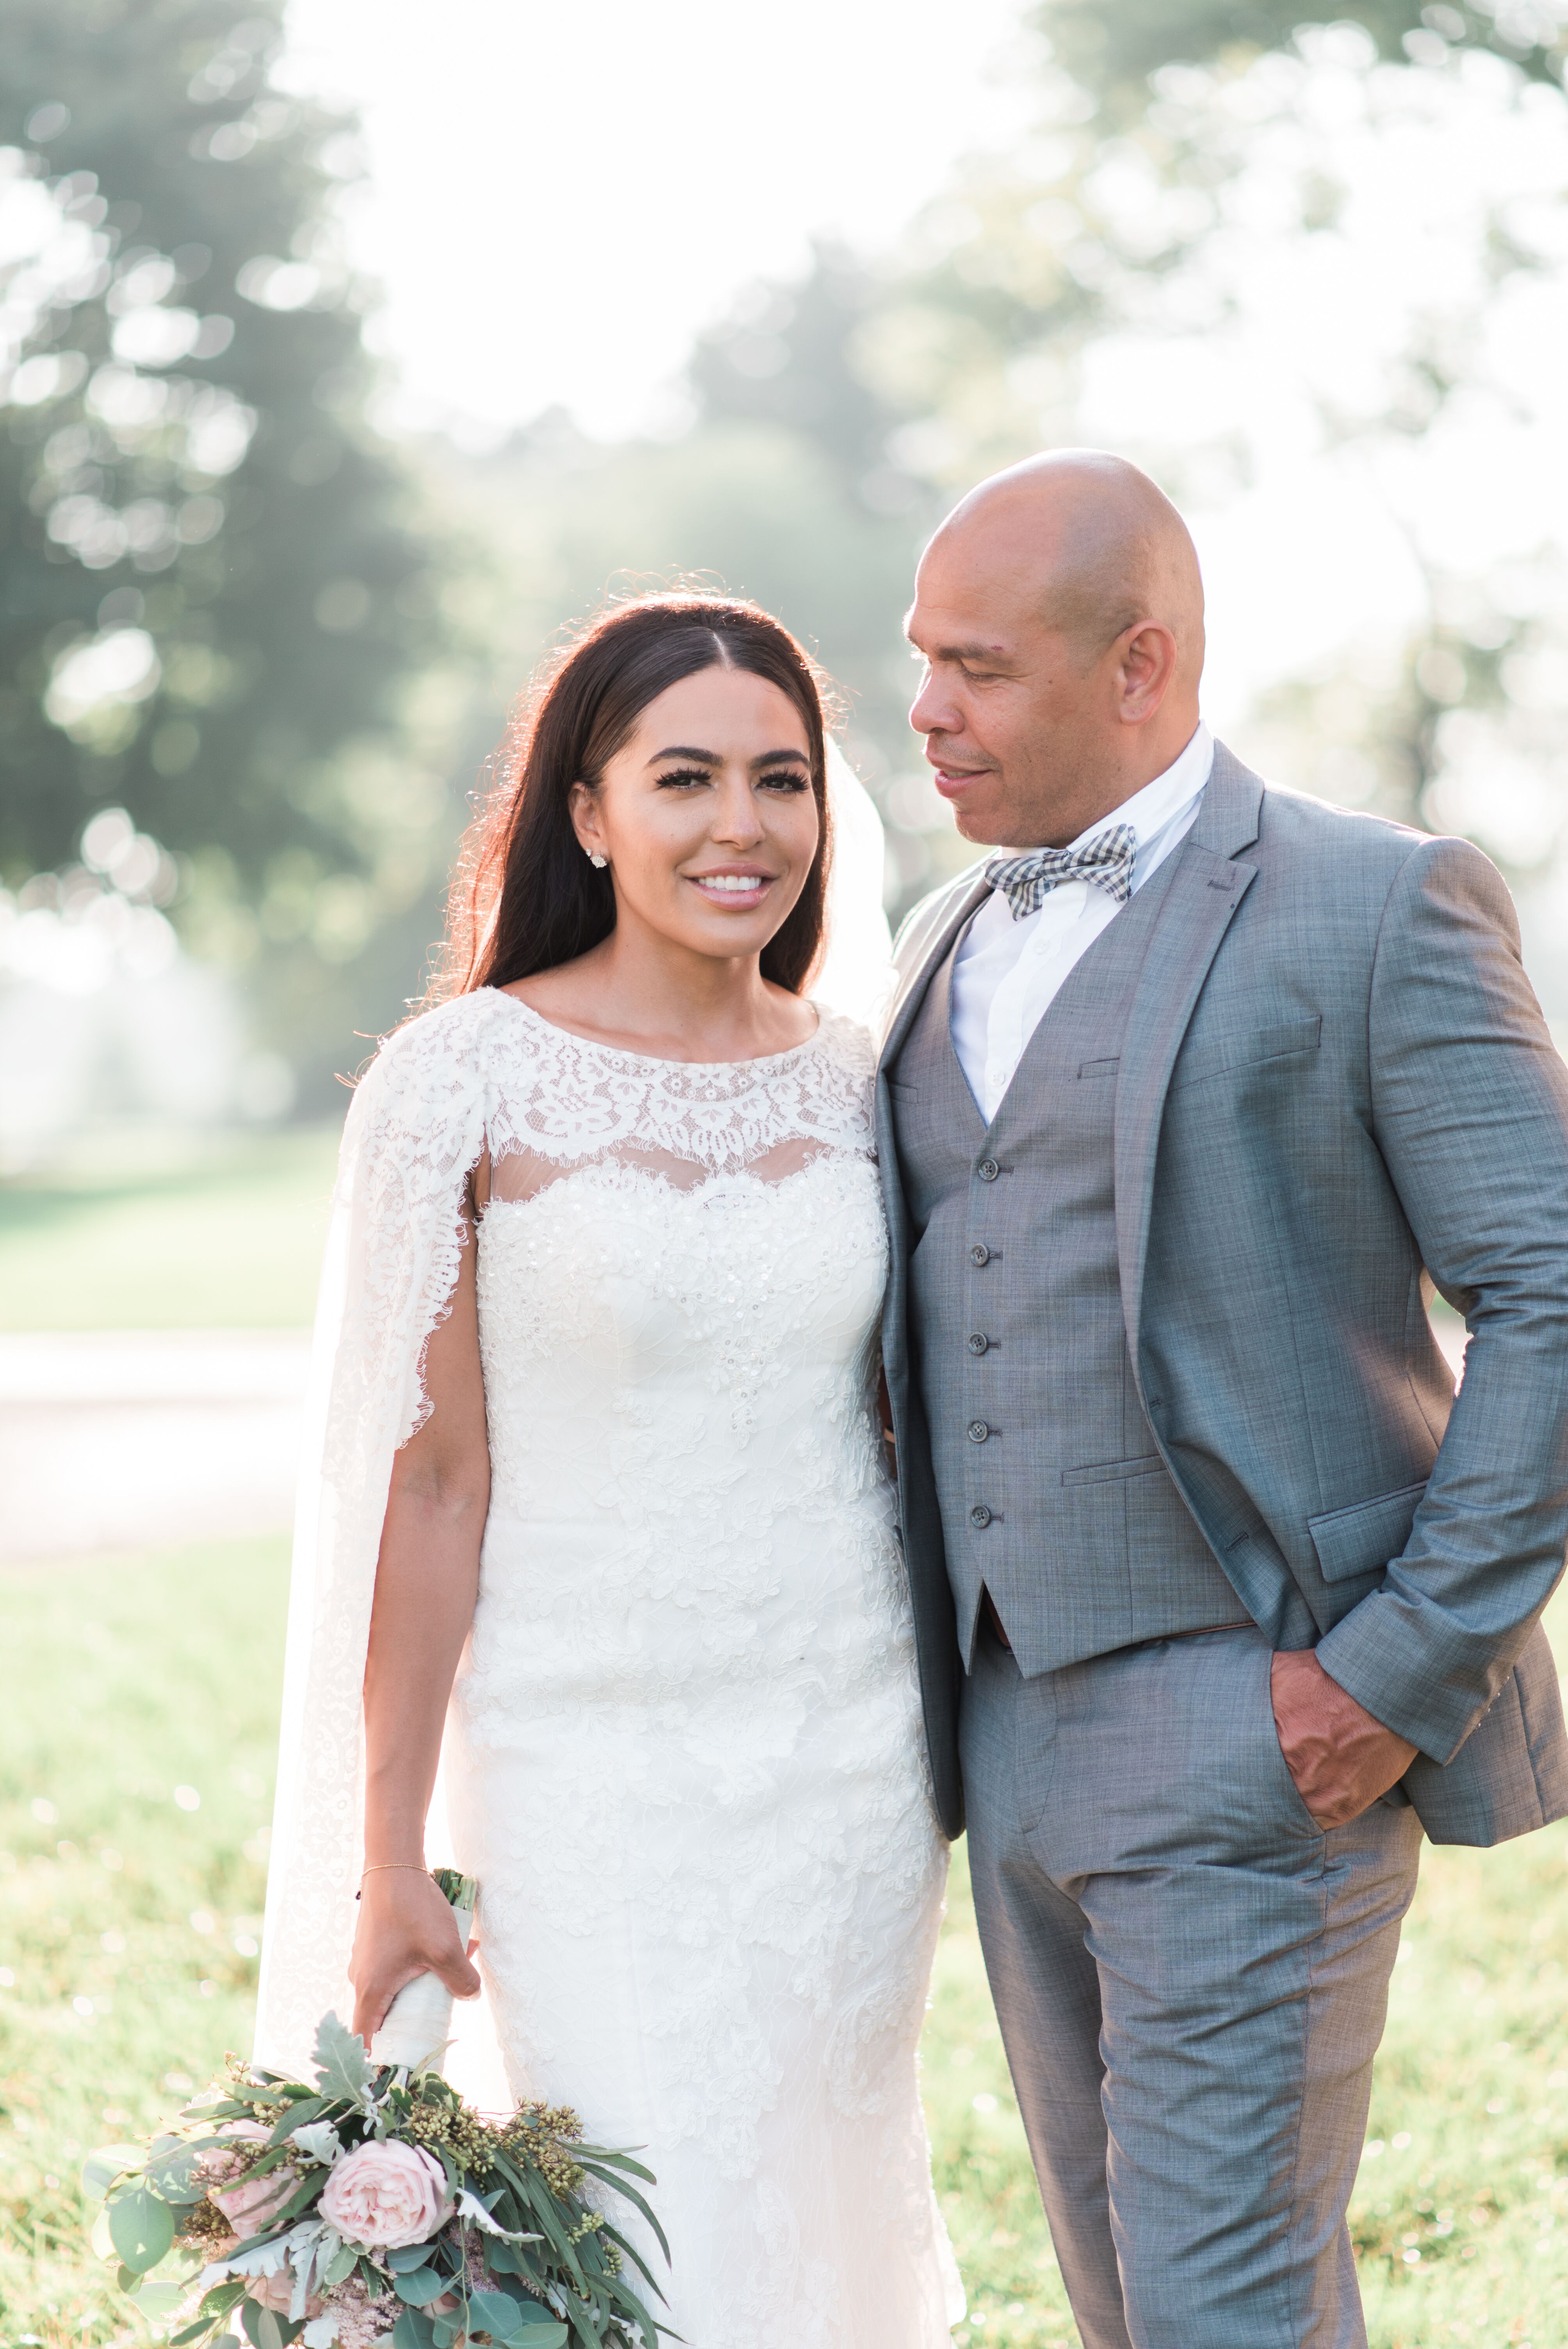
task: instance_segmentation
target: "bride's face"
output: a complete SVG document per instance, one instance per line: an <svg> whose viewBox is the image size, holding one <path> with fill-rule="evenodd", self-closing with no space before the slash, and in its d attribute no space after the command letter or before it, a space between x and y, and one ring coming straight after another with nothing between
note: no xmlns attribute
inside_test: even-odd
<svg viewBox="0 0 1568 2349"><path fill-rule="evenodd" d="M616 894L617 918L704 956L727 959L757 956L779 928L799 899L816 854L820 827L805 723L789 698L773 683L744 671L715 667L681 680L647 705L631 739L609 762L597 791L579 783L573 796L573 817L583 849L607 858Z"/></svg>

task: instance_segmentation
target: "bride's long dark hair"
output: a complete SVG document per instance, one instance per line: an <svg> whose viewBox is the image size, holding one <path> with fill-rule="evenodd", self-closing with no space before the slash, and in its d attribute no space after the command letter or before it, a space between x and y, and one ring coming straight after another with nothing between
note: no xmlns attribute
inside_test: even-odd
<svg viewBox="0 0 1568 2349"><path fill-rule="evenodd" d="M697 594L660 592L620 601L603 610L549 660L520 700L492 765L496 777L463 843L449 893L446 933L428 1000L433 1002L488 986L500 987L573 959L602 941L615 926L614 895L610 874L591 865L571 823L570 793L579 780L597 787L607 763L629 739L644 709L671 685L713 667L743 670L776 685L791 700L805 725L820 830L818 850L799 898L760 957L763 977L798 994L809 979L821 947L830 843L827 798L824 681L791 633L754 603Z"/></svg>

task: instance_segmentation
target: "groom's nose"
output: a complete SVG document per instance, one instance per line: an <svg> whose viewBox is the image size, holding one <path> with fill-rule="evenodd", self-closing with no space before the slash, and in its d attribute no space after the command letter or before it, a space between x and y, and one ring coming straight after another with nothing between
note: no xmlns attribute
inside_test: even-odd
<svg viewBox="0 0 1568 2349"><path fill-rule="evenodd" d="M960 733L963 730L963 713L954 705L954 696L938 669L934 667L926 671L909 712L909 722L913 730L927 736L936 733Z"/></svg>

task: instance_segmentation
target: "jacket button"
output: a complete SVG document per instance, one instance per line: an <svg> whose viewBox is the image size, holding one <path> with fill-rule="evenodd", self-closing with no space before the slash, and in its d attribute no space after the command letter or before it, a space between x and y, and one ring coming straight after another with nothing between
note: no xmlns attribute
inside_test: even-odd
<svg viewBox="0 0 1568 2349"><path fill-rule="evenodd" d="M984 1355L987 1351L989 1341L983 1333L974 1333L969 1337L967 1343L969 1351L976 1357Z"/></svg>
<svg viewBox="0 0 1568 2349"><path fill-rule="evenodd" d="M967 1433L970 1440L977 1444L986 1441L991 1431L986 1422L976 1420L969 1423Z"/></svg>
<svg viewBox="0 0 1568 2349"><path fill-rule="evenodd" d="M977 1243L971 1247L969 1253L972 1263L977 1267L984 1267L989 1260L991 1252L985 1243Z"/></svg>
<svg viewBox="0 0 1568 2349"><path fill-rule="evenodd" d="M985 1505L977 1505L970 1510L970 1521L976 1529L984 1529L988 1526L992 1520L992 1513Z"/></svg>
<svg viewBox="0 0 1568 2349"><path fill-rule="evenodd" d="M995 1181L1001 1171L998 1163L993 1158L986 1158L980 1163L977 1171L980 1180L989 1183Z"/></svg>

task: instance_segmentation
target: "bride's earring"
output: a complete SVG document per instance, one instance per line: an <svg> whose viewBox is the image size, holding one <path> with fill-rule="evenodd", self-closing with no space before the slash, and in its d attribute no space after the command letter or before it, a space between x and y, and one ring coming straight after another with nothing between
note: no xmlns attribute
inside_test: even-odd
<svg viewBox="0 0 1568 2349"><path fill-rule="evenodd" d="M593 867L598 870L605 869L608 861L604 855L596 852L589 852L589 861Z"/></svg>

